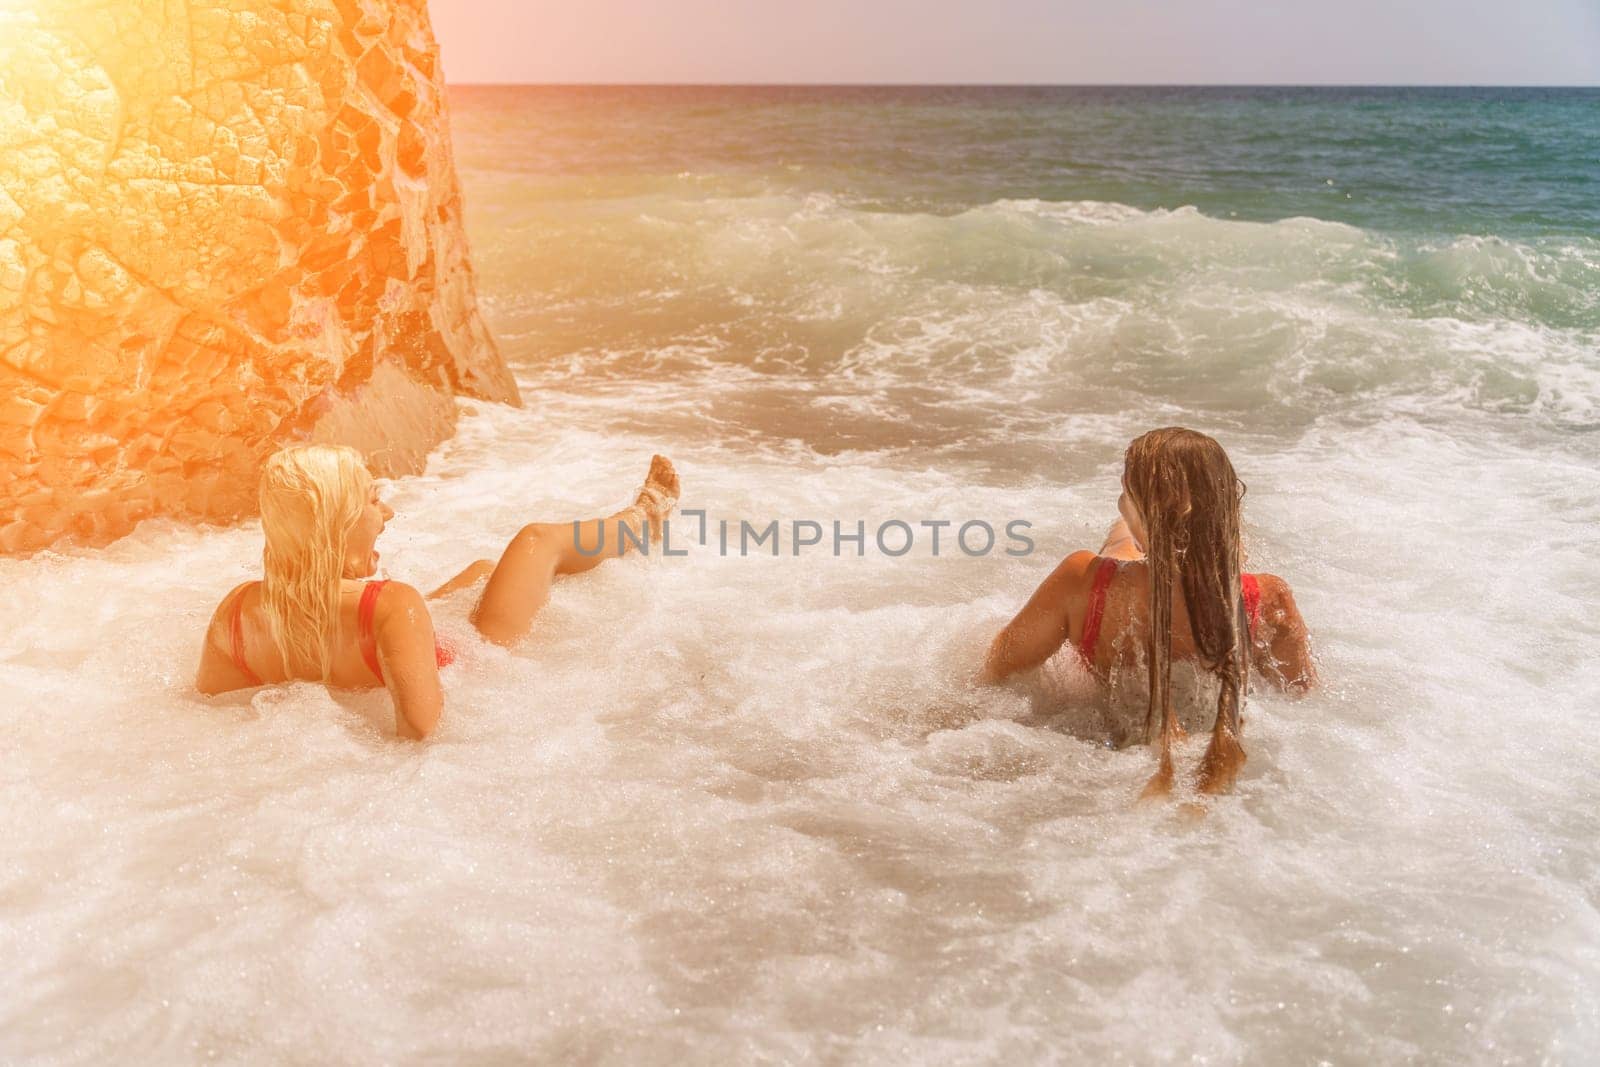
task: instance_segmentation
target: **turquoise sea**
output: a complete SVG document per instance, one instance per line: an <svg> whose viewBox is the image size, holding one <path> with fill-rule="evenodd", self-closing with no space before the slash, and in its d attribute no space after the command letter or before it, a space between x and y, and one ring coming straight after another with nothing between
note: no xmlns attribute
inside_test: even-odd
<svg viewBox="0 0 1600 1067"><path fill-rule="evenodd" d="M1600 293L1600 90L1019 88L468 88L456 90L456 138L483 270L508 352L533 367L583 351L581 375L680 358L833 382L844 369L939 365L939 377L989 379L1022 359L1052 363L1041 389L1073 388L1073 407L1113 412L1171 402L1226 418L1300 424L1312 413L1380 417L1397 404L1437 404L1490 417L1486 425L1581 432L1597 425L1595 346ZM822 439L873 429L825 420Z"/></svg>
<svg viewBox="0 0 1600 1067"><path fill-rule="evenodd" d="M595 195L611 180L680 176L723 181L728 191L822 193L878 210L950 213L1002 200L1109 201L1149 210L1192 206L1208 216L1265 222L1303 215L1384 232L1515 237L1588 234L1600 227L1600 89L1103 87L605 87L461 86L452 90L461 166L579 182Z"/></svg>

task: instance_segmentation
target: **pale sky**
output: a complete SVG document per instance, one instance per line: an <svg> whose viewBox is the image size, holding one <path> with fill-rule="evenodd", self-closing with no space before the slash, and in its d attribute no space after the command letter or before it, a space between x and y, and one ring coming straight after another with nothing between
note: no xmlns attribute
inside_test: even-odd
<svg viewBox="0 0 1600 1067"><path fill-rule="evenodd" d="M457 83L814 83L1541 84L1600 85L1600 0L920 0L432 0L429 4L448 80Z"/></svg>

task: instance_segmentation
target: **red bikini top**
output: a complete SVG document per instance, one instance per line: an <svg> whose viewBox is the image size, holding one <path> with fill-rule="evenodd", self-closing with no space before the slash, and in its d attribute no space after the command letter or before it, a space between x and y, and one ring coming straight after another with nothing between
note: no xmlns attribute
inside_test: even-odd
<svg viewBox="0 0 1600 1067"><path fill-rule="evenodd" d="M1079 646L1084 658L1091 661L1103 617L1109 584L1119 568L1119 560L1106 558L1100 562L1094 577ZM1259 582L1256 575L1246 573L1241 575L1241 591L1246 607L1249 626L1252 636L1259 623L1261 611Z"/></svg>
<svg viewBox="0 0 1600 1067"><path fill-rule="evenodd" d="M384 678L377 654L377 644L373 618L378 598L388 579L366 583L358 609L358 644L364 661L382 684ZM455 658L454 650L436 639L435 644L436 665L441 668L453 662Z"/></svg>
<svg viewBox="0 0 1600 1067"><path fill-rule="evenodd" d="M388 580L366 582L358 608L357 630L358 644L363 660L381 684L385 682L377 654L377 644L374 625L374 616L377 600ZM235 598L230 627L232 661L253 687L265 684L249 667L245 659L242 620L243 590ZM435 645L436 665L441 668L453 662L455 657L453 648L436 640Z"/></svg>

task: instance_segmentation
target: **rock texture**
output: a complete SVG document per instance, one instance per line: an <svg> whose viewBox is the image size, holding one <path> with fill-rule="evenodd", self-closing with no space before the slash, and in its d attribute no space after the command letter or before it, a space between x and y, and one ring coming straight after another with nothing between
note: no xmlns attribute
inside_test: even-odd
<svg viewBox="0 0 1600 1067"><path fill-rule="evenodd" d="M516 403L517 392L477 311L447 130L441 71L423 0L29 0L20 12L13 1L0 10L0 552L27 552L66 538L102 543L156 513L223 522L253 511L258 465L280 441L297 438L349 442L367 451L376 472L388 475L417 470L427 450L453 430L456 393Z"/></svg>

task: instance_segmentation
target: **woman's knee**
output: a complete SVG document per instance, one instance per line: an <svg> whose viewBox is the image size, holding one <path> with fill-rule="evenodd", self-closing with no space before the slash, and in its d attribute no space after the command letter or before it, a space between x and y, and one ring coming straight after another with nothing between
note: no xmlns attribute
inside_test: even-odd
<svg viewBox="0 0 1600 1067"><path fill-rule="evenodd" d="M522 527L512 539L512 545L524 550L559 550L559 536L564 527L556 524L532 523Z"/></svg>
<svg viewBox="0 0 1600 1067"><path fill-rule="evenodd" d="M484 610L480 608L473 616L471 620L474 626L485 639L492 643L505 647L515 644L528 630L528 621L518 618L507 618L504 613Z"/></svg>

